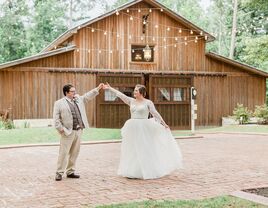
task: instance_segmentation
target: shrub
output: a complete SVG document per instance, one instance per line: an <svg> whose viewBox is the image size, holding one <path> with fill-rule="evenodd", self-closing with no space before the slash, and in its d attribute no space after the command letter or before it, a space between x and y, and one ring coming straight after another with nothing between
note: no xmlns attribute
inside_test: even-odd
<svg viewBox="0 0 268 208"><path fill-rule="evenodd" d="M4 120L1 118L0 119L0 129L14 129L15 127L15 126L12 120L8 119Z"/></svg>
<svg viewBox="0 0 268 208"><path fill-rule="evenodd" d="M268 107L264 104L265 105L257 106L255 107L254 116L256 116L258 119L258 123L264 124L268 124Z"/></svg>
<svg viewBox="0 0 268 208"><path fill-rule="evenodd" d="M236 120L239 121L240 124L244 124L249 122L249 119L252 114L253 113L249 110L248 109L248 108L243 106L243 104L240 104L238 103L236 108L233 111L233 115L234 115Z"/></svg>

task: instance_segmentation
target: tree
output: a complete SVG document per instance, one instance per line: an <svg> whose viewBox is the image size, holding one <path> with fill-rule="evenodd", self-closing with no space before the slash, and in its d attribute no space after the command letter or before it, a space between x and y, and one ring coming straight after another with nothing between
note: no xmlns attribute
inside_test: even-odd
<svg viewBox="0 0 268 208"><path fill-rule="evenodd" d="M36 0L34 3L34 12L32 18L32 25L29 31L28 37L29 41L29 50L27 55L34 54L38 52L50 43L67 29L66 22L65 14L66 8L60 1L56 0Z"/></svg>
<svg viewBox="0 0 268 208"><path fill-rule="evenodd" d="M160 4L161 3L175 12L189 20L193 23L197 25L202 28L204 28L207 26L207 22L206 15L203 14L205 13L204 11L200 4L200 1L196 0L186 0L188 1L182 0L159 0ZM205 18L200 18L203 17Z"/></svg>
<svg viewBox="0 0 268 208"><path fill-rule="evenodd" d="M26 29L25 20L27 20L28 10L25 0L10 0L5 2L0 5L0 14L2 14L0 17L0 26L1 24L0 33L1 40L0 43L0 63L6 62L24 57L27 51L26 33Z"/></svg>
<svg viewBox="0 0 268 208"><path fill-rule="evenodd" d="M64 3L67 8L69 8L65 11L69 11L66 14L68 18L68 27L71 28L73 27L75 22L77 22L81 20L92 18L93 15L94 17L96 13L99 14L110 9L107 2L108 0L99 1L97 0L64 0Z"/></svg>
<svg viewBox="0 0 268 208"><path fill-rule="evenodd" d="M231 41L229 54L229 58L232 59L233 59L235 47L235 41L237 29L237 16L238 4L238 0L233 0L233 19L232 24Z"/></svg>

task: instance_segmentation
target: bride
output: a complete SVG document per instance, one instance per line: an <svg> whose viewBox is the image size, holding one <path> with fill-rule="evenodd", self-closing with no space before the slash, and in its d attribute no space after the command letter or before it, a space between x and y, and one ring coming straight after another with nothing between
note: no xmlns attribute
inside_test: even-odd
<svg viewBox="0 0 268 208"><path fill-rule="evenodd" d="M146 94L146 88L142 85L136 85L134 92L134 98L125 95L119 91L113 88L107 83L104 87L104 89L108 89L115 93L123 102L130 106L131 119L128 119L121 130L122 139L120 163L118 171L118 175L129 178L150 179L158 178L164 176L177 169L182 167L182 158L180 150L177 143L171 133L169 128L155 108L153 102L145 98ZM149 113L153 115L154 119L148 119Z"/></svg>

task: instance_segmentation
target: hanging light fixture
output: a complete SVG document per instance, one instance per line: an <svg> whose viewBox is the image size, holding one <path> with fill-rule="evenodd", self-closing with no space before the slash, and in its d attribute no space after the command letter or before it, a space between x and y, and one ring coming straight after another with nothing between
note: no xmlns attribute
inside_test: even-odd
<svg viewBox="0 0 268 208"><path fill-rule="evenodd" d="M143 49L144 53L144 58L146 61L150 61L152 57L152 52L150 46L147 44L145 48Z"/></svg>

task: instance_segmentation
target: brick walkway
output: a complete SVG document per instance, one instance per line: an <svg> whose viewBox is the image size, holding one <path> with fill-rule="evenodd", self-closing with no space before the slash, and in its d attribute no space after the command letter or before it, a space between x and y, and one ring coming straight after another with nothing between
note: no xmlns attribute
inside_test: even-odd
<svg viewBox="0 0 268 208"><path fill-rule="evenodd" d="M178 141L181 147L184 158L184 169L157 180L146 180L148 181L126 179L116 175L116 171L119 160L120 147L120 143L108 144L82 145L80 156L79 156L77 165L78 171L81 175L81 179L68 179L64 177L63 181L58 182L54 181L55 169L58 151L58 147L34 147L11 149L0 149L0 207L14 207L18 208L23 207L36 207L40 208L45 207L82 207L86 205L93 207L97 205L154 199L199 199L221 195L230 194L231 192L247 188L268 186L268 140L267 136L228 134L207 134L201 139L187 139Z"/></svg>

